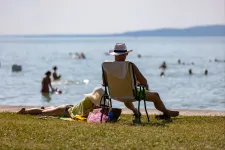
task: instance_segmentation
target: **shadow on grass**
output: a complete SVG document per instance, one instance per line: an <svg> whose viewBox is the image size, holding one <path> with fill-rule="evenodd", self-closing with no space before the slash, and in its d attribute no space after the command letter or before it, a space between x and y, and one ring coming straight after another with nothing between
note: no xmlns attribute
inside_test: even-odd
<svg viewBox="0 0 225 150"><path fill-rule="evenodd" d="M161 121L156 121L152 122L154 121L147 122L143 122L139 124L134 124L131 122L116 122L122 125L134 126L153 127L153 126L156 127L166 127L167 124L172 123L164 120Z"/></svg>
<svg viewBox="0 0 225 150"><path fill-rule="evenodd" d="M137 126L144 127L166 127L167 124L172 123L173 123L173 120L181 119L183 118L173 118L170 120L159 119L155 119L155 116L154 115L150 116L150 120L148 123L147 117L144 115L143 114L141 121L143 122L140 124L133 124L132 121L132 117L128 115L122 115L120 120L118 122L114 122L108 123L106 124L116 124L128 126L135 126L139 127ZM42 120L46 120L55 119L70 121L71 118L65 118L50 116L42 116L36 115L38 116L34 116L34 118ZM33 116L31 115L26 115L29 116ZM74 121L72 122L76 122L78 121Z"/></svg>
<svg viewBox="0 0 225 150"><path fill-rule="evenodd" d="M154 127L152 126L157 127L167 127L165 126L171 123L173 123L173 121L169 120L159 120L153 119L155 120L150 120L149 122L146 120L141 120L143 121L139 124L133 124L132 121L128 122L123 121L115 122L121 124L121 125L136 126L142 126L149 127L147 126L152 127L150 126Z"/></svg>
<svg viewBox="0 0 225 150"><path fill-rule="evenodd" d="M136 126L147 126L145 127L149 126L160 127L164 127L168 124L173 123L173 120L175 120L178 118L164 119L155 119L155 115L153 115L149 116L149 123L146 116L144 115L142 116L141 121L143 123L139 124L133 124L132 122L132 118L128 115L123 115L120 120L119 122L115 122L121 124L121 125ZM130 122L128 121L129 119L130 121Z"/></svg>

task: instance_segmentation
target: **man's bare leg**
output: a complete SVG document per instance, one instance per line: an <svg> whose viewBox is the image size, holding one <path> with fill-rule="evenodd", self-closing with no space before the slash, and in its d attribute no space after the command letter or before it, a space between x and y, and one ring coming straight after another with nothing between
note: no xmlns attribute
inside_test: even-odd
<svg viewBox="0 0 225 150"><path fill-rule="evenodd" d="M124 102L125 106L129 109L133 111L134 115L133 120L132 119L133 124L140 124L141 122L141 113L139 112L138 111L134 106L132 102Z"/></svg>
<svg viewBox="0 0 225 150"><path fill-rule="evenodd" d="M166 109L166 108L160 97L158 93L154 92L151 92L147 91L146 94L146 101L150 101L154 103L156 109L162 112L166 115L173 117L175 117L179 115L179 112L177 111L173 111Z"/></svg>
<svg viewBox="0 0 225 150"><path fill-rule="evenodd" d="M139 114L138 110L135 108L132 102L124 102L125 106L132 111L133 111L134 114Z"/></svg>

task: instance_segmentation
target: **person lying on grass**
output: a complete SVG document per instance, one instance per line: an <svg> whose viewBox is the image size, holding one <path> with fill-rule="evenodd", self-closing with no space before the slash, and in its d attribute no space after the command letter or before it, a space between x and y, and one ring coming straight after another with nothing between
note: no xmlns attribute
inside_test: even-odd
<svg viewBox="0 0 225 150"><path fill-rule="evenodd" d="M74 106L72 105L66 105L55 106L36 108L27 109L23 108L19 111L16 113L21 114L40 115L43 116L52 116L65 117L69 117L73 118L79 115L87 118L88 114L93 111L93 109L99 108L101 99L104 94L104 90L101 88L95 88L92 93L87 94L83 94L86 96L81 100L81 102Z"/></svg>

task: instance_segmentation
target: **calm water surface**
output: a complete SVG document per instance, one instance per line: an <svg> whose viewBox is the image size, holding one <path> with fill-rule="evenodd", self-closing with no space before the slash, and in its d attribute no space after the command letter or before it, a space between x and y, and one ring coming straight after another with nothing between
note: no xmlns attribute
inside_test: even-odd
<svg viewBox="0 0 225 150"><path fill-rule="evenodd" d="M135 50L128 55L128 60L134 62L148 79L150 90L158 92L168 108L175 109L225 110L225 62L215 62L214 59L225 60L225 37L197 37L193 38L189 37L149 37L143 37L135 38L131 37L107 38L10 38L0 37L0 60L1 64L0 69L0 105L45 105L76 104L82 99L84 93L90 93L96 87L101 86L101 63L105 60L113 60L112 56L105 55L105 52L112 48L116 42L126 42L128 48ZM53 82L53 86L63 90L63 95L58 95L54 94L47 98L43 97L40 92L42 78L47 70L51 70L54 65L58 65L58 73L62 74L61 82ZM71 53L84 52L88 59L82 60L72 59ZM168 68L165 72L165 76L163 79L158 75L163 71L158 68L163 61L166 61ZM19 64L23 66L23 71L18 73L13 73L10 68L14 64ZM123 103L115 102L112 104L116 107L124 107ZM177 61L179 59L186 65L178 65ZM193 74L191 77L188 73L188 69L192 69ZM154 108L153 103L148 103L148 108ZM206 68L209 72L208 76L203 75ZM141 54L141 58L136 57ZM190 64L194 61L194 65Z"/></svg>

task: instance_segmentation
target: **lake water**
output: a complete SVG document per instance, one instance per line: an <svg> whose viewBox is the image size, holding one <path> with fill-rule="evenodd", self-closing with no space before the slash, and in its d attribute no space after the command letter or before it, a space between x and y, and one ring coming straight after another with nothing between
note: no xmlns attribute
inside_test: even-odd
<svg viewBox="0 0 225 150"><path fill-rule="evenodd" d="M159 93L166 106L171 109L188 109L211 110L225 110L225 62L215 62L214 59L225 60L225 37L121 37L99 38L36 38L0 37L0 60L1 64L0 69L0 105L34 105L38 106L45 105L76 104L82 99L84 93L90 93L96 87L101 86L101 63L105 60L111 60L114 58L104 53L113 48L116 42L125 42L128 48L135 50L128 55L128 60L133 62L137 65L148 81L150 89ZM55 64L58 68L58 73L63 75L60 82L53 82L53 86L62 90L64 94L58 95L54 94L47 98L43 97L40 91L42 78L47 70L51 70ZM84 52L87 58L84 60L72 59L71 53ZM165 78L159 77L162 70L158 68L164 60L168 67L165 71ZM23 66L22 72L12 72L10 67L14 64L18 64ZM113 106L118 107L124 107L123 103L117 102L113 102ZM153 103L148 102L148 108L154 108ZM188 69L192 69L193 75L188 74ZM178 59L186 65L178 65ZM208 76L203 75L206 68L208 71ZM136 57L141 54L141 58ZM194 65L190 64L194 61Z"/></svg>

